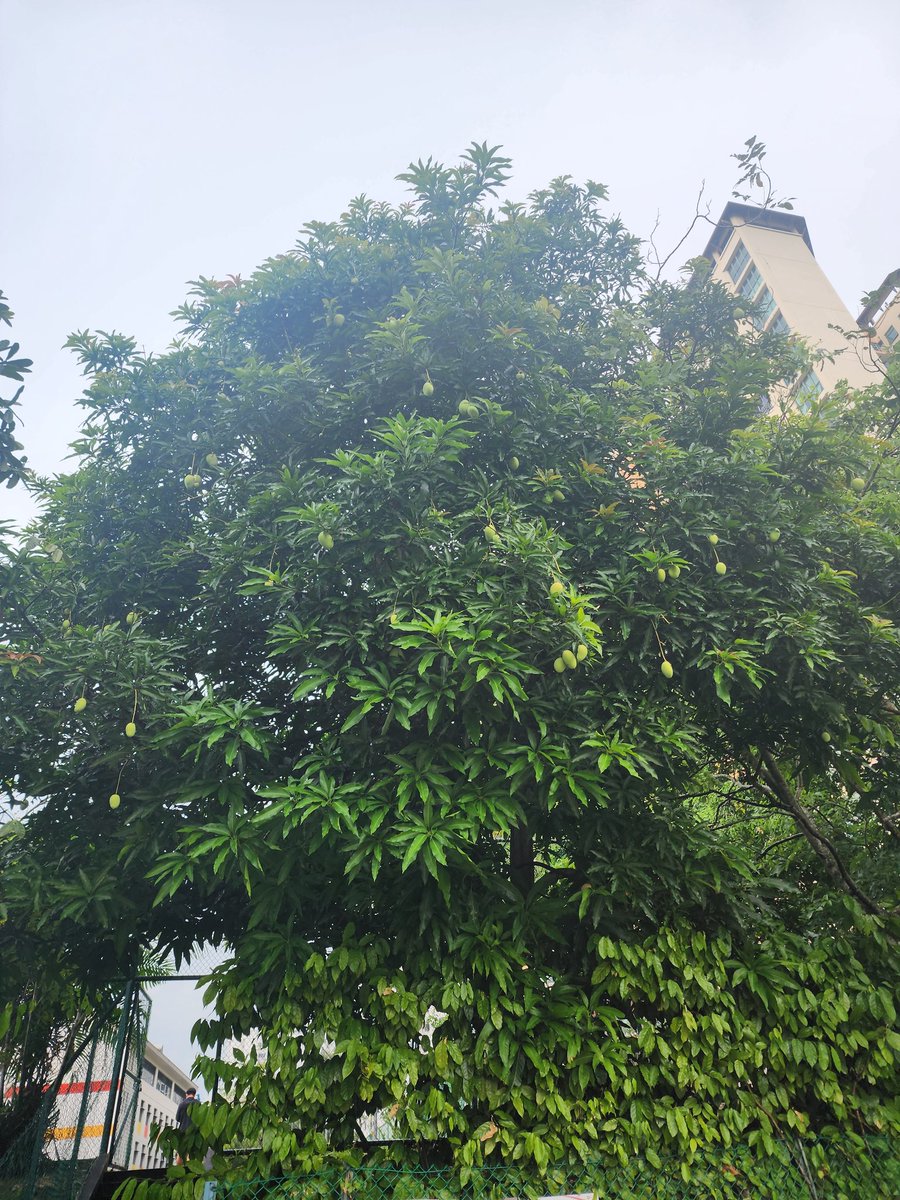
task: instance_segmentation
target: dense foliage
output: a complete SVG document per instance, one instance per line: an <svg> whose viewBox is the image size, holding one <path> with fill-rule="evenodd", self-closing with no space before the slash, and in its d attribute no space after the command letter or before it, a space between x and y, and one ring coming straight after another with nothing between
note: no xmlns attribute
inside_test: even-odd
<svg viewBox="0 0 900 1200"><path fill-rule="evenodd" d="M199 1110L198 1141L256 1146L254 1168L264 1172L355 1141L363 1114L386 1109L400 1136L449 1140L460 1163L490 1155L542 1164L573 1154L674 1152L689 1160L704 1144L771 1146L782 1133L889 1127L896 1051L892 922L898 733L900 534L891 395L833 396L805 415L760 415L760 400L795 369L795 347L736 322L733 298L698 272L679 286L648 280L638 244L604 208L604 188L559 179L525 203L489 208L509 165L486 147L473 147L456 169L420 162L405 175L414 200L398 208L358 198L338 222L310 225L293 251L268 261L251 279L201 280L179 315L185 333L168 354L146 358L121 334L72 337L90 378L78 469L48 489L44 514L23 545L8 545L0 574L0 631L6 642L0 771L12 798L30 799L22 835L3 843L6 901L30 929L51 928L66 961L129 962L140 945L183 954L200 941L225 942L233 952L208 986L217 1014L201 1031L206 1045L243 1037L232 1063L218 1066L229 1100Z"/></svg>
<svg viewBox="0 0 900 1200"><path fill-rule="evenodd" d="M31 370L32 360L19 357L19 344L4 338L0 340L0 380L17 382L21 384L12 395L0 395L0 482L11 488L24 477L26 459L17 453L24 448L16 439L17 415L14 411L19 404L24 385L24 376ZM14 314L7 303L4 294L0 291L0 324L11 325Z"/></svg>

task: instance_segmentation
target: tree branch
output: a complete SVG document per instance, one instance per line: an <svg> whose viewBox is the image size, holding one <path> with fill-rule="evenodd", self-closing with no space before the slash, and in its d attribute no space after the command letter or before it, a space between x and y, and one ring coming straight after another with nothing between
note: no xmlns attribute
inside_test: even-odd
<svg viewBox="0 0 900 1200"><path fill-rule="evenodd" d="M710 217L711 205L707 203L705 212L700 211L705 189L705 180L701 185L695 204L695 214L684 234L664 258L660 260L659 253L653 240L659 224L658 216L649 240L652 247L657 268L655 279L659 281L663 271L672 258L688 239L699 222L703 221L713 225L717 224Z"/></svg>
<svg viewBox="0 0 900 1200"><path fill-rule="evenodd" d="M771 752L762 748L761 753L763 765L762 778L784 810L791 815L803 835L837 885L854 897L870 915L884 915L883 911L856 883L847 869L833 844L819 829L810 813L803 805L782 774Z"/></svg>
<svg viewBox="0 0 900 1200"><path fill-rule="evenodd" d="M774 849L789 842L804 836L803 832L797 832L778 839L771 843L762 850L757 857L757 862L763 858Z"/></svg>

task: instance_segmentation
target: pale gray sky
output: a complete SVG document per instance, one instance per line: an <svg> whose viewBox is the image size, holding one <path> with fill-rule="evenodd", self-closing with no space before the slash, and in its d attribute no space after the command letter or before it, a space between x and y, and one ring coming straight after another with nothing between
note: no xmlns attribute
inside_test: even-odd
<svg viewBox="0 0 900 1200"><path fill-rule="evenodd" d="M334 218L362 190L381 200L403 197L394 176L418 156L452 160L473 140L501 143L515 163L508 194L521 198L559 173L602 181L631 231L645 237L661 212L660 244L673 245L689 221L701 179L716 215L728 198L736 167L729 157L754 132L769 145L767 164L779 188L807 219L817 257L850 308L900 262L897 192L900 172L900 6L889 0L853 6L842 0L523 0L433 0L320 4L297 0L0 0L0 164L0 283L16 313L15 336L36 365L24 394L25 442L34 468L56 472L78 427L80 377L61 345L73 328L115 329L135 335L146 350L164 350L175 329L168 313L184 300L189 278L250 272L260 261L289 247L306 220ZM0 517L20 519L29 511L22 488L0 491ZM175 1034L166 1027L152 1033L175 1056ZM702 250L706 233L700 231L683 256ZM182 1026L194 1018L178 1004Z"/></svg>
<svg viewBox="0 0 900 1200"><path fill-rule="evenodd" d="M167 1056L190 1075L193 1060L198 1050L191 1042L190 1033L192 1026L205 1011L202 1001L203 986L196 981L179 978L173 978L147 988L151 1003L149 1039L163 1049ZM180 968L179 975L205 975L227 956L225 950L206 947L194 956L193 960ZM201 1098L206 1098L208 1092L201 1087Z"/></svg>

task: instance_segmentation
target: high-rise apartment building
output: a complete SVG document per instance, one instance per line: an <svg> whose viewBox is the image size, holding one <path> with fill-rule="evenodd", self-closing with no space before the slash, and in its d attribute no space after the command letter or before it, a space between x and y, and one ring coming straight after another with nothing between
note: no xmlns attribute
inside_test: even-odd
<svg viewBox="0 0 900 1200"><path fill-rule="evenodd" d="M895 271L870 298L872 303L855 319L843 302L815 258L805 218L786 210L761 208L733 202L726 205L703 254L713 265L712 275L746 302L747 318L756 328L797 335L807 343L815 360L812 368L790 383L784 397L802 406L814 395L833 390L842 380L859 389L881 381L880 362L900 336L900 271ZM863 337L861 326L873 332ZM847 340L843 331L858 335Z"/></svg>

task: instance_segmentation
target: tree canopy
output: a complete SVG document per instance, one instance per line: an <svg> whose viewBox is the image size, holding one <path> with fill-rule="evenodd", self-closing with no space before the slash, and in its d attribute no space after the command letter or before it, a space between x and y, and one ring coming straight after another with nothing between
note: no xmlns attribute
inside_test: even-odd
<svg viewBox="0 0 900 1200"><path fill-rule="evenodd" d="M488 146L473 146L455 167L420 161L403 174L413 199L398 207L358 197L338 221L308 225L293 250L269 260L249 279L200 279L178 317L183 332L168 353L146 356L125 335L78 333L70 340L89 377L77 469L46 487L42 517L0 562L2 729L0 772L10 801L30 806L1 852L5 901L23 928L52 929L58 955L70 964L129 964L143 947L180 956L207 940L230 948L207 989L217 1013L200 1032L229 1098L198 1110L197 1137L209 1145L250 1144L258 1170L278 1169L354 1143L363 1114L386 1109L399 1137L447 1140L460 1164L495 1156L538 1164L593 1152L693 1155L737 1140L770 1151L779 1135L888 1128L895 1057L896 918L900 536L895 440L897 398L890 388L823 398L807 413L769 414L760 401L796 369L797 346L736 319L734 299L700 270L675 283L654 281L601 186L560 177L522 203L496 201L510 164ZM215 1063L216 1043L235 1037L246 1047L229 1063Z"/></svg>

